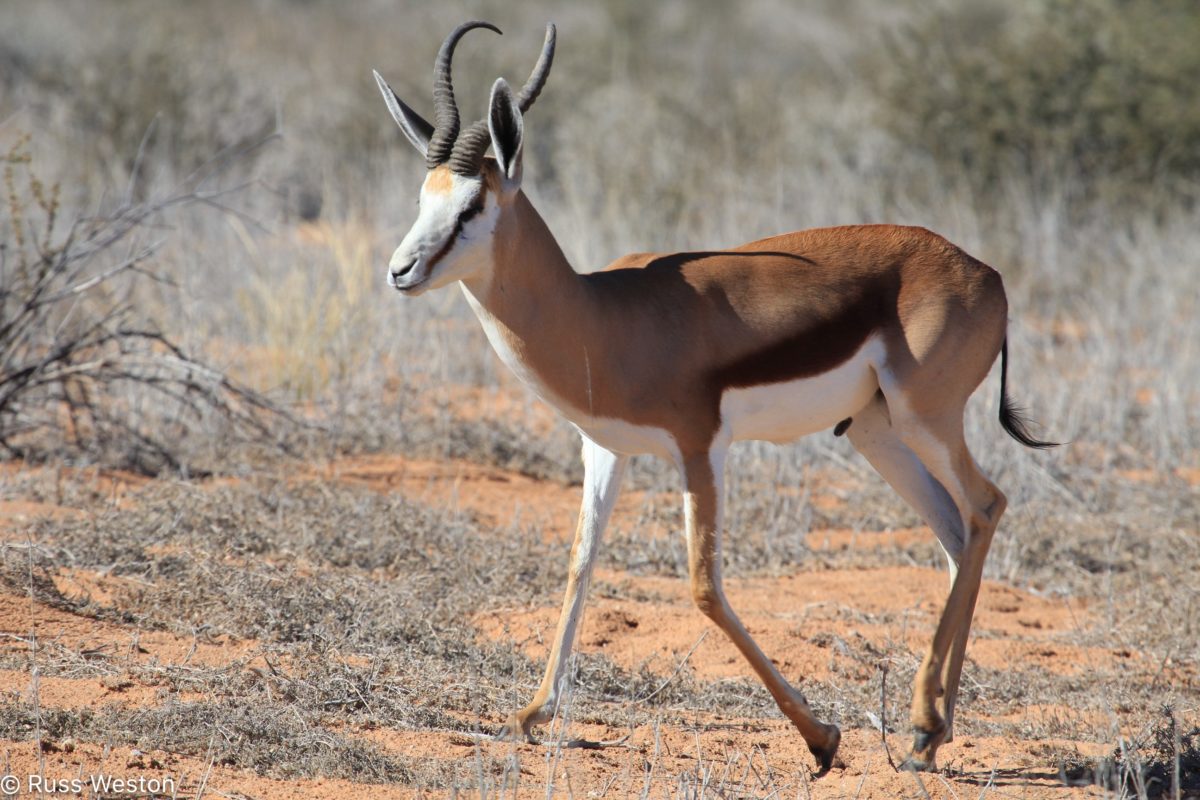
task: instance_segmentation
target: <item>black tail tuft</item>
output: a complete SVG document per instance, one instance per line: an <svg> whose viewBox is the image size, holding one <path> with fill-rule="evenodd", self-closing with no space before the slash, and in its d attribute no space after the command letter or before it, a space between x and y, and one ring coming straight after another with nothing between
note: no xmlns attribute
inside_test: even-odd
<svg viewBox="0 0 1200 800"><path fill-rule="evenodd" d="M1060 443L1037 440L1031 435L1028 429L1029 422L1023 409L1013 404L1007 392L1007 339L1005 339L1001 351L1001 401L999 413L999 421L1004 430L1014 439L1027 447L1038 449L1045 449L1058 446Z"/></svg>

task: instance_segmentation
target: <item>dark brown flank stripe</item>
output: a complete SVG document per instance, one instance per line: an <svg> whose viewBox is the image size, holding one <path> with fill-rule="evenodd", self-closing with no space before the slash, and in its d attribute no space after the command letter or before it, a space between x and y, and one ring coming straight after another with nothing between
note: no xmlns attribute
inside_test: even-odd
<svg viewBox="0 0 1200 800"><path fill-rule="evenodd" d="M705 447L721 425L720 401L727 390L786 382L816 376L833 370L851 358L875 331L899 325L897 299L900 289L900 275L888 270L866 281L837 278L839 270L799 253L775 250L736 250L634 255L618 263L616 267L583 276L595 287L605 288L624 278L630 286L640 276L642 294L662 297L707 294L718 304L729 301L722 296L727 289L700 265L714 256L732 262L769 260L798 262L795 268L819 271L834 285L841 285L847 294L843 306L828 318L807 320L779 338L696 377L702 382L694 387L705 395L705 400L686 421L683 429L658 421L651 423L669 430L677 437L687 434L692 446ZM843 434L851 422L847 420L837 426ZM684 271L696 264L689 274Z"/></svg>
<svg viewBox="0 0 1200 800"><path fill-rule="evenodd" d="M729 389L784 382L820 375L837 367L856 353L871 333L880 327L896 321L896 297L899 291L898 276L884 273L865 285L846 281L847 290L859 294L834 316L812 322L787 336L715 369L708 374L708 384L720 394ZM613 281L635 269L660 280L661 294L666 294L666 288L683 280L686 266L717 257L737 261L782 260L798 262L798 268L818 270L827 274L834 272L820 262L799 253L766 250L742 251L685 252L656 256L643 266L630 267L590 274L586 277L596 283Z"/></svg>
<svg viewBox="0 0 1200 800"><path fill-rule="evenodd" d="M712 375L713 382L721 391L796 380L816 376L833 370L853 356L871 334L895 315L887 313L886 288L877 284L864 290L858 300L849 305L836 316L818 321L766 347L715 370Z"/></svg>

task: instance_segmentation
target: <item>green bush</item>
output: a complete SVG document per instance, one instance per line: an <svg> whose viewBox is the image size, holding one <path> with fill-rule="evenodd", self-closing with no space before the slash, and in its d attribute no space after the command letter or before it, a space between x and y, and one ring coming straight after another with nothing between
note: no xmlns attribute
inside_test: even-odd
<svg viewBox="0 0 1200 800"><path fill-rule="evenodd" d="M1031 180L1036 189L1059 191L1070 185L1082 200L1173 202L1194 196L1200 171L1200 5L1192 0L1044 0L1020 4L986 1L944 7L894 34L880 74L883 121L904 146L925 151L944 167L965 172L978 189L991 190L1008 175Z"/></svg>

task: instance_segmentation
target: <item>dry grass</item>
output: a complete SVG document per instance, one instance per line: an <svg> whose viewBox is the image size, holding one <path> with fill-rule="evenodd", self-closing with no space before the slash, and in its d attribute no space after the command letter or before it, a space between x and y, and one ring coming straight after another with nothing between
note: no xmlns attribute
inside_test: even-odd
<svg viewBox="0 0 1200 800"><path fill-rule="evenodd" d="M245 692L223 703L171 703L152 709L109 709L98 713L87 710L43 710L19 701L4 702L0 735L11 740L26 740L40 734L44 750L56 752L64 741L116 742L147 750L202 757L215 764L254 770L259 774L282 778L323 776L350 779L365 783L412 782L412 766L380 753L378 749L323 729L301 716L298 724L298 705L277 702L262 693Z"/></svg>
<svg viewBox="0 0 1200 800"><path fill-rule="evenodd" d="M502 644L481 641L469 619L483 608L551 603L565 579L563 558L534 531L499 533L462 516L437 512L364 489L310 483L264 482L208 490L186 484L154 486L137 494L135 510L102 508L83 520L43 520L31 534L32 548L5 548L2 580L9 591L31 594L38 602L104 620L191 636L231 635L256 641L269 669L247 667L248 659L218 667L130 665L119 656L83 655L43 644L35 663L43 677L119 676L164 689L168 698L182 692L205 695L205 702L168 701L157 708L98 713L56 711L44 737L121 742L147 748L204 756L218 732L217 760L277 776L320 775L375 781L426 782L430 776L329 731L339 725L470 731L531 691L539 677L538 667ZM651 695L664 679L647 668L632 674L600 657L579 664L580 706L595 707L586 718L620 726L669 709L741 712L771 704L761 687L746 681L703 686L686 674L631 713L628 700ZM52 578L61 571L81 569L108 575L110 598L65 597ZM0 734L19 739L33 735L28 702L9 697L5 712L11 722ZM0 658L3 668L32 669L34 655L19 649Z"/></svg>
<svg viewBox="0 0 1200 800"><path fill-rule="evenodd" d="M133 664L124 653L86 654L46 642L37 650L7 649L0 668L29 670L35 665L44 677L114 677L160 688L161 704L142 709L42 709L43 740L107 741L203 757L281 777L318 775L444 787L449 779L361 740L361 731L374 729L474 731L524 699L537 683L540 667L503 642L483 641L469 620L482 609L554 605L563 580L564 556L536 530L495 531L467 516L434 510L365 489L262 477L232 486L150 484L120 509L81 489L65 494L89 511L82 518L43 520L30 532L30 547L5 547L2 579L9 592L30 593L40 603L144 630L164 629L185 637L231 635L258 643L251 653L222 666ZM960 726L965 735L1015 736L1025 740L1112 741L1107 718L1148 731L1111 760L1089 761L1066 749L1045 753L1072 780L1092 779L1115 790L1165 774L1154 708L1177 704L1182 764L1194 756L1186 689L1173 680L1133 671L1062 676L1032 668L990 669L969 661ZM1191 622L1187 608L1172 608L1191 556L1151 538L1128 544L1116 561L1059 559L1056 570L1042 564L1046 576L1080 575L1070 594L1096 596L1101 585L1125 600L1108 625L1069 636L1062 643L1146 650L1145 670L1197 663L1193 637L1174 635ZM691 726L696 713L777 720L779 713L761 685L748 679L701 681L686 664L671 680L645 666L630 672L595 654L576 658L573 719L617 728L661 722ZM871 728L878 718L880 685L887 668L887 701L897 725L920 654L895 641L881 647L856 634L843 635L812 629L799 634L830 652L831 675L803 684L819 713L851 728ZM932 547L918 546L821 552L825 568L843 570L932 559ZM756 539L733 540L732 572L743 576L796 568L791 554ZM630 533L607 556L612 567L678 573L679 565ZM63 595L53 577L78 570L105 575L106 599ZM4 736L20 739L34 735L27 698L6 698ZM994 721L1030 706L1066 708L1065 714ZM1124 583L1119 559L1136 552L1140 588ZM887 615L854 613L847 626L900 624ZM462 787L478 780L467 769L452 780ZM599 586L597 593L621 595L620 586ZM1058 532L1033 545L1049 547L1062 536Z"/></svg>

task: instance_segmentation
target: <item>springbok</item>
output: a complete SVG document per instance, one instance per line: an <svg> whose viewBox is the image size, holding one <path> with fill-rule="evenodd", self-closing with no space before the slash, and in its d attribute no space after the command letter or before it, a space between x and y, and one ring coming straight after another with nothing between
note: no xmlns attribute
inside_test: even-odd
<svg viewBox="0 0 1200 800"><path fill-rule="evenodd" d="M531 76L516 96L502 77L492 86L487 117L461 130L451 79L451 60L460 37L476 27L501 32L486 22L468 22L455 29L440 46L434 69L434 125L419 116L374 73L388 108L406 138L427 160L417 219L389 261L388 283L408 297L458 281L500 359L580 431L585 472L582 502L561 613L543 681L529 705L509 716L500 736L531 740L532 728L551 719L567 685L567 669L598 547L631 455L651 454L671 460L681 472L691 590L695 603L737 646L827 772L839 745L840 729L817 720L803 695L788 683L743 627L723 592L721 547L724 462L732 441L754 439L782 443L835 426L930 526L947 555L953 586L914 684L911 717L915 735L908 765L933 770L937 748L950 737L960 673L987 551L1007 500L978 468L964 440L963 415L967 400L1001 354L1001 427L1030 448L1051 446L1033 438L1006 394L1006 298L1000 274L941 237L921 228L865 225L799 231L719 251L632 254L592 274L577 274L522 189L523 116L545 86L555 50L556 28L548 24L543 48Z"/></svg>

